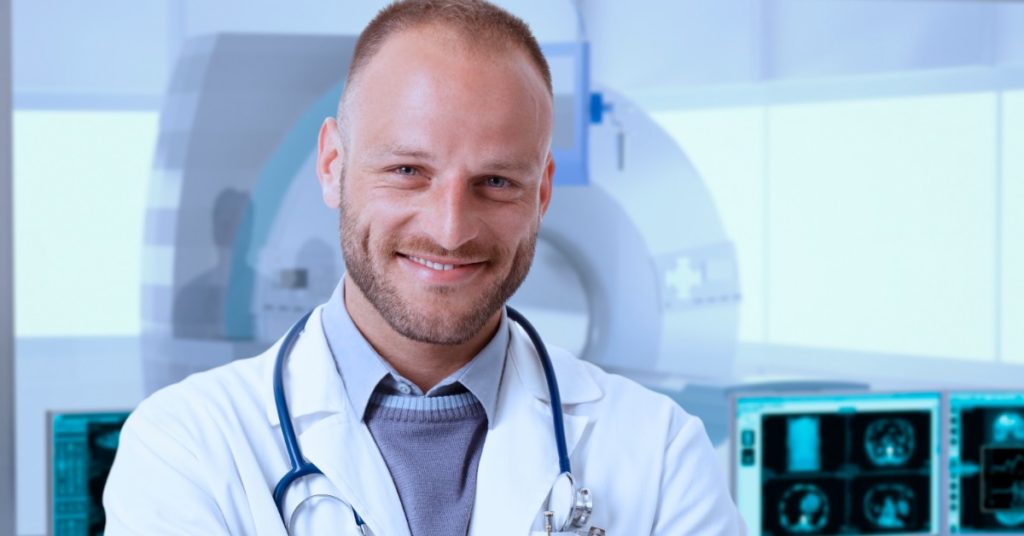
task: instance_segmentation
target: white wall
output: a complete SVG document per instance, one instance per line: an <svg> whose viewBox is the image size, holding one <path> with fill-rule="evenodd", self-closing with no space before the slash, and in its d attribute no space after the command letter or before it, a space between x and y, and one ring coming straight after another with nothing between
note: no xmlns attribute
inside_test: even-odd
<svg viewBox="0 0 1024 536"><path fill-rule="evenodd" d="M143 2L128 0L105 0L101 2L68 2L61 0L14 0L13 21L15 102L18 108L157 108L183 40L192 36L222 32L260 32L322 34L357 34L387 1L383 0L300 0L285 2L270 0L230 0L216 1L158 0ZM569 0L554 2L547 0L506 0L499 3L528 22L542 41L572 40L576 34L576 19Z"/></svg>
<svg viewBox="0 0 1024 536"><path fill-rule="evenodd" d="M670 91L704 85L723 85L773 80L860 75L1024 62L1024 4L1017 2L980 2L968 0L826 0L688 0L679 2L595 0L583 2L587 24L593 43L593 78L629 95Z"/></svg>

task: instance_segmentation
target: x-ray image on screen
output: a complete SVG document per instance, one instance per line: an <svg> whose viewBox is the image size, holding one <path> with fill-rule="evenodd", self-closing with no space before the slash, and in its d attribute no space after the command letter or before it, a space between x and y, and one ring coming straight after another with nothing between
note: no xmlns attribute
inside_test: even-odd
<svg viewBox="0 0 1024 536"><path fill-rule="evenodd" d="M950 396L950 445L949 514L951 531L969 533L1024 533L1024 393L957 393Z"/></svg>
<svg viewBox="0 0 1024 536"><path fill-rule="evenodd" d="M736 493L740 509L751 528L757 523L763 535L836 534L933 534L937 532L938 404L938 394L914 395L868 395L840 397L761 398L737 400L737 439Z"/></svg>
<svg viewBox="0 0 1024 536"><path fill-rule="evenodd" d="M50 437L51 461L50 533L56 536L91 536L104 534L105 515L102 505L102 493L119 443L120 431L127 417L127 412L105 413L74 413L52 414Z"/></svg>

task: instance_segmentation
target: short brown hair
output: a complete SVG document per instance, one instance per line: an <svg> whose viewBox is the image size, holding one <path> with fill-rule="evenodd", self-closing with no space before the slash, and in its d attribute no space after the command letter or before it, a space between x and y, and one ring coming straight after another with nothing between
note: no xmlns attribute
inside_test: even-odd
<svg viewBox="0 0 1024 536"><path fill-rule="evenodd" d="M459 33L471 43L480 42L485 46L512 47L523 50L540 73L550 94L552 90L550 69L538 43L528 26L524 21L501 8L483 0L401 0L392 3L380 11L362 32L357 42L346 80L346 91L357 75L380 49L388 37L397 32L419 26L438 24Z"/></svg>

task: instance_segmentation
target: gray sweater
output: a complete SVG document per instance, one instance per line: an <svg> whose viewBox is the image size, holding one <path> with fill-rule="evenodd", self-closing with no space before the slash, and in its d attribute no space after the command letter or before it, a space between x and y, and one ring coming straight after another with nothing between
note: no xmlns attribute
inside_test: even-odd
<svg viewBox="0 0 1024 536"><path fill-rule="evenodd" d="M421 397L389 395L378 392L371 397L365 419L395 483L412 536L447 536L467 534L475 497L477 469L487 431L487 419L481 403L469 392L447 396Z"/></svg>

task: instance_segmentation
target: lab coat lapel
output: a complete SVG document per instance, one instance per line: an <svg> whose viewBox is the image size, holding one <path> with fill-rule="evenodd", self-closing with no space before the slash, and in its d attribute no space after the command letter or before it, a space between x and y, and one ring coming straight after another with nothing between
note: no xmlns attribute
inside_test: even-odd
<svg viewBox="0 0 1024 536"><path fill-rule="evenodd" d="M308 459L323 471L326 477L339 488L345 498L357 511L375 534L409 536L409 529L399 497L390 473L373 439L364 423L350 412L346 412L321 419L300 434L300 442Z"/></svg>
<svg viewBox="0 0 1024 536"><path fill-rule="evenodd" d="M389 471L368 429L347 402L348 398L320 326L320 307L308 319L308 327L297 342L285 365L285 386L290 410L302 452L309 461L316 465L340 492L339 497L353 506L375 534L409 536L409 531L399 496ZM268 418L275 427L279 423L271 387L268 396ZM272 386L272 370L264 385Z"/></svg>
<svg viewBox="0 0 1024 536"><path fill-rule="evenodd" d="M509 354L503 374L495 418L487 435L478 469L477 492L469 534L477 536L494 534L496 523L500 523L502 534L527 534L545 503L551 487L559 473L557 450L553 431L549 397L543 372L534 349L524 334L514 327ZM599 398L601 393L588 372L574 360L556 360L556 374L561 381L562 407ZM568 452L571 456L588 424L589 418L565 413L564 420Z"/></svg>

